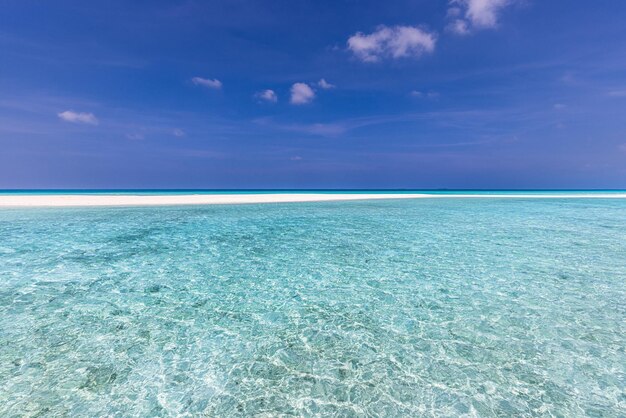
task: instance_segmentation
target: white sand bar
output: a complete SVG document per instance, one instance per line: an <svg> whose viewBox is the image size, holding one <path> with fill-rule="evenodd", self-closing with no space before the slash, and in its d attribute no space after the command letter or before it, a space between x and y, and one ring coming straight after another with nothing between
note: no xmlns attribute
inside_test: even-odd
<svg viewBox="0 0 626 418"><path fill-rule="evenodd" d="M139 206L176 205L243 204L330 201L358 200L369 199L403 199L425 197L427 195L411 194L365 194L303 193L299 194L293 193L271 193L266 194L212 194L130 195L123 194L99 195L94 194L58 195L0 195L0 207L52 207Z"/></svg>
<svg viewBox="0 0 626 418"><path fill-rule="evenodd" d="M360 193L343 194L339 193L272 193L270 194L220 194L158 195L139 195L113 194L109 195L83 194L61 195L46 194L20 195L0 195L0 207L95 207L118 206L193 205L274 203L338 201L392 199L447 198L542 198L626 198L626 193L552 194L424 194L378 193L374 194Z"/></svg>

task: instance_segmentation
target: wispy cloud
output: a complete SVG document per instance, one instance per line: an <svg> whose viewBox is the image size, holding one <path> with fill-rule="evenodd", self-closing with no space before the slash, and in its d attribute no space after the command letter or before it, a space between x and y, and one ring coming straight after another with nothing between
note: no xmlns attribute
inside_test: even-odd
<svg viewBox="0 0 626 418"><path fill-rule="evenodd" d="M395 59L407 57L417 58L426 53L431 53L434 51L436 42L436 34L424 30L418 27L406 26L398 26L390 27L382 25L378 27L376 31L370 34L366 34L359 32L349 38L347 42L348 48L359 60L366 62L377 62L384 58L388 58Z"/></svg>
<svg viewBox="0 0 626 418"><path fill-rule="evenodd" d="M75 112L71 110L67 110L57 114L59 118L65 121L73 123L78 123L94 125L98 125L99 121L93 113Z"/></svg>
<svg viewBox="0 0 626 418"><path fill-rule="evenodd" d="M199 77L193 77L191 81L196 85L202 86L205 87L212 89L221 89L222 87L222 83L220 80L216 79L207 79Z"/></svg>
<svg viewBox="0 0 626 418"><path fill-rule="evenodd" d="M186 136L185 130L177 128L173 130L172 133L175 137L182 137Z"/></svg>
<svg viewBox="0 0 626 418"><path fill-rule="evenodd" d="M277 129L279 130L328 137L334 137L342 134L350 129L349 123L340 122L303 124L293 123L277 123L271 118L259 118L252 121L256 124L273 129Z"/></svg>
<svg viewBox="0 0 626 418"><path fill-rule="evenodd" d="M408 94L412 97L417 98L428 98L433 99L439 97L439 93L438 92L430 91L426 93L423 92L418 90L413 90Z"/></svg>
<svg viewBox="0 0 626 418"><path fill-rule="evenodd" d="M513 124L522 125L529 129L533 126L544 123L543 118L546 112L540 111L530 114L525 110L517 109L508 109L506 110L455 110L428 112L415 112L386 115L374 115L333 121L322 123L313 123L305 124L276 122L271 118L261 118L253 120L255 124L272 129L301 133L311 135L329 137L338 137L351 131L367 127L391 124L424 121L446 127L446 129L457 129L464 132L473 130L483 132L495 133L493 126L496 122L505 120Z"/></svg>
<svg viewBox="0 0 626 418"><path fill-rule="evenodd" d="M294 83L291 88L291 97L290 102L295 105L301 105L309 103L313 101L315 97L315 93L309 85L305 83Z"/></svg>
<svg viewBox="0 0 626 418"><path fill-rule="evenodd" d="M276 123L270 118L261 118L254 120L254 123L276 129L313 135L329 137L336 137L352 130L368 126L405 121L429 117L428 114L403 114L401 115L381 115L352 118L326 123L294 124Z"/></svg>
<svg viewBox="0 0 626 418"><path fill-rule="evenodd" d="M171 152L181 156L186 157L206 159L223 159L229 157L228 153L218 151L203 149L174 149L176 150L171 150Z"/></svg>
<svg viewBox="0 0 626 418"><path fill-rule="evenodd" d="M146 137L142 134L140 133L128 133L125 135L127 139L132 140L142 140Z"/></svg>
<svg viewBox="0 0 626 418"><path fill-rule="evenodd" d="M278 101L278 97L274 90L268 89L267 89L262 91L255 94L255 97L260 100L266 102L271 103L275 103Z"/></svg>
<svg viewBox="0 0 626 418"><path fill-rule="evenodd" d="M613 97L626 97L626 89L621 89L623 90L613 90L608 92L608 96Z"/></svg>
<svg viewBox="0 0 626 418"><path fill-rule="evenodd" d="M499 17L503 9L519 1L520 0L450 0L450 6L447 13L447 16L450 22L447 27L448 30L459 35L466 35L475 30L494 28L498 25Z"/></svg>
<svg viewBox="0 0 626 418"><path fill-rule="evenodd" d="M335 88L336 86L328 82L323 78L318 81L317 85L321 88L326 90Z"/></svg>

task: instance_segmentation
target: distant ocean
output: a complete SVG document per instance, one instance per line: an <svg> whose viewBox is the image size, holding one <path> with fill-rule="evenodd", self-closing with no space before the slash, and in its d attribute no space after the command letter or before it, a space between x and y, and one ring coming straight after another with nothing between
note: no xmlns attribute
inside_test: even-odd
<svg viewBox="0 0 626 418"><path fill-rule="evenodd" d="M626 405L626 199L438 199L162 207L0 209L0 416L274 416L283 415L356 416L625 416ZM137 191L71 191L75 193L138 193ZM416 191L431 193L469 193L465 191ZM140 193L190 193L170 190ZM4 191L8 193L39 193L43 191Z"/></svg>

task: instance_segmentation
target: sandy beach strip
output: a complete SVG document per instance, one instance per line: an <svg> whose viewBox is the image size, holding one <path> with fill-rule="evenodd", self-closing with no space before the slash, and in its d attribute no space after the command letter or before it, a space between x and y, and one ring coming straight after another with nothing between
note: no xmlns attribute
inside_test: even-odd
<svg viewBox="0 0 626 418"><path fill-rule="evenodd" d="M171 205L196 205L229 204L281 203L296 202L311 202L336 201L386 199L406 199L428 197L428 195L418 194L373 194L297 193L269 193L267 194L214 194L164 195L94 195L85 194L67 195L0 195L0 207L89 207L112 206L148 206Z"/></svg>
<svg viewBox="0 0 626 418"><path fill-rule="evenodd" d="M541 194L419 194L385 193L273 193L269 194L234 194L140 195L112 194L108 195L86 194L72 194L64 195L44 194L22 195L0 194L0 207L94 207L193 205L275 203L341 201L368 200L434 198L440 199L461 198L541 199L552 198L564 199L579 198L601 198L622 199L626 198L626 193L603 193Z"/></svg>

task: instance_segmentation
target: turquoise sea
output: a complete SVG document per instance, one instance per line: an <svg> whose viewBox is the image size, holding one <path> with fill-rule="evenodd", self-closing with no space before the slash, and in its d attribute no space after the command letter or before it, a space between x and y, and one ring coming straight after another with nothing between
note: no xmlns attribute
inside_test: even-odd
<svg viewBox="0 0 626 418"><path fill-rule="evenodd" d="M138 208L0 209L0 417L253 416L433 416L573 416L626 417L626 200L618 199L436 199Z"/></svg>

